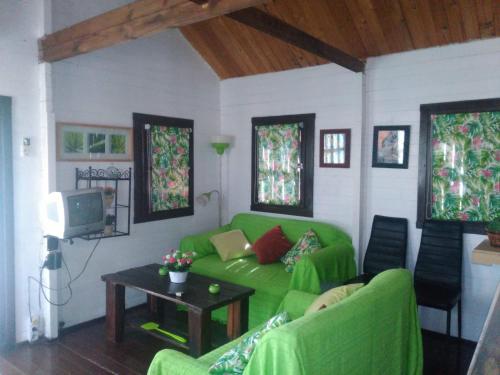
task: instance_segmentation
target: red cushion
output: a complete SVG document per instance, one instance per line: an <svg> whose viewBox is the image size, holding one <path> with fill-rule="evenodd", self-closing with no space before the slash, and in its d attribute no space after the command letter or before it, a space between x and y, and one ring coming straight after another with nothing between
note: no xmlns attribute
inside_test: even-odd
<svg viewBox="0 0 500 375"><path fill-rule="evenodd" d="M269 264L277 261L285 254L289 251L293 244L289 242L283 233L280 225L278 225L267 232L262 236L253 244L252 249L256 254L260 264Z"/></svg>

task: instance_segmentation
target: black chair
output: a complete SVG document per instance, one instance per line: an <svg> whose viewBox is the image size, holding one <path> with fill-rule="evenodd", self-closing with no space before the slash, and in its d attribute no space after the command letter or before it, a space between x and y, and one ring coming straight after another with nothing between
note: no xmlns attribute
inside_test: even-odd
<svg viewBox="0 0 500 375"><path fill-rule="evenodd" d="M463 234L461 222L452 222L431 220L424 222L419 251L414 273L414 283L418 305L439 309L447 312L447 335L450 336L450 329L451 311L455 305L458 305L458 337L461 338L461 320L462 316L461 303L462 266L463 250Z"/></svg>
<svg viewBox="0 0 500 375"><path fill-rule="evenodd" d="M407 218L400 218L375 215L373 220L370 238L363 262L363 273L357 277L346 282L345 284L350 284L360 282L367 284L374 276L386 270L394 268L406 268L407 241L408 223Z"/></svg>

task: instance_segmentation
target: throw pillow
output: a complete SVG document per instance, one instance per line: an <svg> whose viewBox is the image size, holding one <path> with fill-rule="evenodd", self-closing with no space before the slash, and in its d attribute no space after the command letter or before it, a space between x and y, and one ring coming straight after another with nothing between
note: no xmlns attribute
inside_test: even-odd
<svg viewBox="0 0 500 375"><path fill-rule="evenodd" d="M223 262L233 259L249 256L253 254L250 244L241 230L234 230L226 232L215 235L210 238L211 243L214 245Z"/></svg>
<svg viewBox="0 0 500 375"><path fill-rule="evenodd" d="M282 312L272 318L258 331L244 339L237 345L225 353L210 367L209 372L211 374L242 374L251 357L252 354L258 343L267 332L284 324L291 320L286 312Z"/></svg>
<svg viewBox="0 0 500 375"><path fill-rule="evenodd" d="M352 294L363 286L365 284L359 283L355 284L351 284L331 289L320 295L309 307L304 314L305 315L319 311L323 308L333 305L341 301Z"/></svg>
<svg viewBox="0 0 500 375"><path fill-rule="evenodd" d="M269 264L277 261L285 254L289 251L292 245L285 236L282 231L281 226L278 225L267 232L262 236L253 244L252 248L256 255L260 264Z"/></svg>
<svg viewBox="0 0 500 375"><path fill-rule="evenodd" d="M285 255L280 259L286 266L285 270L288 272L292 272L295 264L298 262L303 255L311 254L321 249L322 247L320 243L319 239L313 230L309 229Z"/></svg>

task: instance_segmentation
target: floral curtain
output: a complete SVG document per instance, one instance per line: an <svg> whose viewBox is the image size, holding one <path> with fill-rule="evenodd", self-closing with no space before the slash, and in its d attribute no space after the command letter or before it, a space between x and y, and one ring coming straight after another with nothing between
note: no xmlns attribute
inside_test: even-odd
<svg viewBox="0 0 500 375"><path fill-rule="evenodd" d="M189 151L190 129L186 128L157 126L151 126L151 164L152 168L151 173L151 210L154 212L189 207L189 177L190 153Z"/></svg>
<svg viewBox="0 0 500 375"><path fill-rule="evenodd" d="M277 205L296 206L300 205L300 179L301 171L300 148L300 124L295 123L293 124L283 124L267 126L258 126L256 131L257 157L258 166L257 167L257 187L258 203Z"/></svg>
<svg viewBox="0 0 500 375"><path fill-rule="evenodd" d="M500 215L500 112L482 112L476 113L441 114L431 116L432 128L432 217L437 219L471 221L488 221Z"/></svg>

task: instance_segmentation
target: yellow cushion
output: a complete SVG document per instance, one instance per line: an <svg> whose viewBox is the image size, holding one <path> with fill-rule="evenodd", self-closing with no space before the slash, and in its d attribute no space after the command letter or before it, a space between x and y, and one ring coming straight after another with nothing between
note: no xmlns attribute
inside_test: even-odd
<svg viewBox="0 0 500 375"><path fill-rule="evenodd" d="M356 284L350 284L328 290L315 299L315 300L309 307L306 311L304 315L316 312L320 310L326 306L334 305L352 294L364 285L363 283L358 283Z"/></svg>
<svg viewBox="0 0 500 375"><path fill-rule="evenodd" d="M244 257L249 256L253 254L250 244L241 230L234 230L218 234L211 237L210 240L215 247L219 255L224 262L232 259Z"/></svg>

